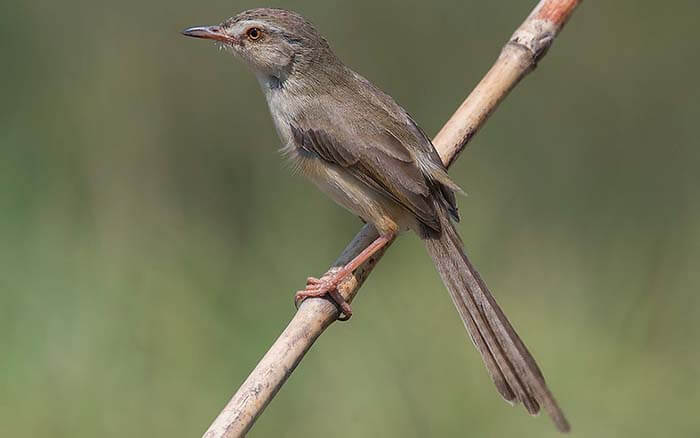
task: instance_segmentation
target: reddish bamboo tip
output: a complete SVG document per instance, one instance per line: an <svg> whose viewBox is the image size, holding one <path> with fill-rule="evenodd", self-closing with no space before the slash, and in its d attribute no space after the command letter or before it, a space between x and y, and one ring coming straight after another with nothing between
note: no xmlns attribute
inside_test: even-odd
<svg viewBox="0 0 700 438"><path fill-rule="evenodd" d="M549 1L544 1L541 6L537 14L536 18L551 22L558 27L563 25L576 7L582 0L563 0L555 1L551 0Z"/></svg>

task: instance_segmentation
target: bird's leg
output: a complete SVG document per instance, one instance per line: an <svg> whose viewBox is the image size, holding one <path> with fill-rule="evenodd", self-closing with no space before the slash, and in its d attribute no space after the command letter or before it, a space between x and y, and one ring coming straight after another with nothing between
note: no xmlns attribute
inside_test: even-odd
<svg viewBox="0 0 700 438"><path fill-rule="evenodd" d="M394 234L386 234L378 237L359 254L348 263L340 269L328 273L320 278L311 277L307 278L307 285L305 289L295 294L295 305L298 306L305 298L329 296L332 301L334 301L341 311L341 315L338 319L342 321L348 320L352 315L352 310L350 305L340 293L337 288L341 281L364 263L371 257L389 243L394 238Z"/></svg>

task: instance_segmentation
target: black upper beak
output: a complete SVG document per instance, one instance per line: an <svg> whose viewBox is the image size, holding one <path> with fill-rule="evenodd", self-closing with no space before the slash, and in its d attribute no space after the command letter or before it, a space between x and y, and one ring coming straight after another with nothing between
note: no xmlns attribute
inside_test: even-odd
<svg viewBox="0 0 700 438"><path fill-rule="evenodd" d="M183 35L192 37L208 39L214 40L226 43L232 43L235 41L233 37L230 36L223 31L220 26L201 26L199 27L194 27L188 28L182 31Z"/></svg>

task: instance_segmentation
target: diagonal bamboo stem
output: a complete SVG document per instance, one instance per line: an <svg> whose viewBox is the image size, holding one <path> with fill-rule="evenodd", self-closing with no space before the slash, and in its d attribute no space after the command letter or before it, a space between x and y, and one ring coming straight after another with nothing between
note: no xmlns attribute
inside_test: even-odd
<svg viewBox="0 0 700 438"><path fill-rule="evenodd" d="M541 0L524 22L515 32L503 48L496 62L476 87L438 133L433 142L444 163L451 165L467 144L513 87L526 75L535 68L581 0ZM313 343L339 315L336 306L324 299L309 299L304 301L288 325L204 434L204 438L231 438L245 435L262 412L294 370ZM339 285L338 290L349 302L353 299L361 286L383 254L381 250ZM372 226L364 226L344 250L331 269L344 265L358 254L378 236Z"/></svg>

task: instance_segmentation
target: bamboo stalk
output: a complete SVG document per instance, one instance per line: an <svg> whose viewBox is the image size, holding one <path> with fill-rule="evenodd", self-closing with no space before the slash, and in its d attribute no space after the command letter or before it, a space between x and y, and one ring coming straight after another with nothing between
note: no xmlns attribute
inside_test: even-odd
<svg viewBox="0 0 700 438"><path fill-rule="evenodd" d="M444 163L451 165L467 144L513 87L537 65L581 0L541 0L505 45L495 63L476 87L438 133L433 142ZM245 435L294 370L314 342L339 315L335 305L323 299L306 299L288 325L237 391L205 433L203 438L231 438ZM384 253L382 250L340 284L338 290L348 301L352 301L362 284ZM344 250L330 269L335 269L346 264L375 239L377 234L373 227L366 224Z"/></svg>

